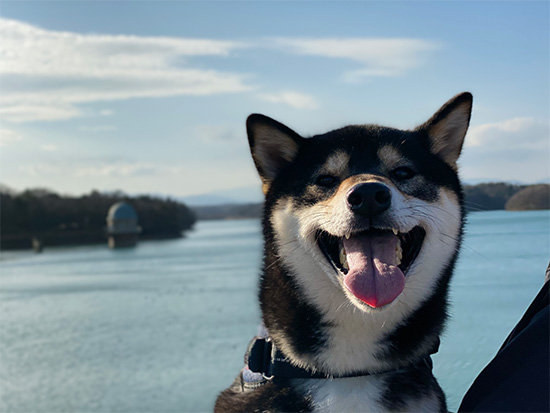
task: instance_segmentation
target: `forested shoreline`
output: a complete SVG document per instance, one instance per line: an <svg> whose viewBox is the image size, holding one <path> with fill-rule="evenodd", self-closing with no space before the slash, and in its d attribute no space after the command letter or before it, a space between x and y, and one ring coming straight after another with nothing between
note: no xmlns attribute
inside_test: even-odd
<svg viewBox="0 0 550 413"><path fill-rule="evenodd" d="M37 240L45 247L57 245L76 245L100 243L107 243L106 220L108 209L117 202L124 201L132 205L138 214L138 223L141 228L140 239L164 239L181 237L184 231L191 229L196 220L195 213L183 203L168 199L164 199L147 196L129 196L121 192L107 193L92 192L79 197L63 196L47 190L35 189L17 193L4 191L0 193L0 215L1 219L0 238L0 250L31 248L33 239Z"/></svg>

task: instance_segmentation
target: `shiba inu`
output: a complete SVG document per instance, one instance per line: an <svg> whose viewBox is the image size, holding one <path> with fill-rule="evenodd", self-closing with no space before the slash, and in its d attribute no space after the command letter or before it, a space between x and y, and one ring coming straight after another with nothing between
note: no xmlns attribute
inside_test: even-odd
<svg viewBox="0 0 550 413"><path fill-rule="evenodd" d="M352 125L305 139L283 124L260 114L249 115L247 129L252 156L262 181L265 195L263 230L265 248L259 298L265 332L252 343L247 353L248 363L231 386L219 395L214 409L219 412L288 411L340 412L409 411L447 411L444 393L432 374L430 354L436 351L447 314L448 287L461 242L463 223L463 194L457 171L457 162L469 124L472 106L472 94L465 92L449 100L426 122L412 130L401 130L375 125Z"/></svg>

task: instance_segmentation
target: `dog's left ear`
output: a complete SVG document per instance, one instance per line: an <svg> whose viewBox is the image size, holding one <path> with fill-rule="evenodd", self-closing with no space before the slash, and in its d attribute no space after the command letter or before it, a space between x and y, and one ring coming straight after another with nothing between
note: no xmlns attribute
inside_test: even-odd
<svg viewBox="0 0 550 413"><path fill-rule="evenodd" d="M465 136L469 125L471 114L473 98L472 94L468 92L464 92L452 98L446 103L425 123L416 129L427 132L431 151L452 166L456 168L456 162L460 154Z"/></svg>
<svg viewBox="0 0 550 413"><path fill-rule="evenodd" d="M247 119L246 123L249 143L253 159L263 183L263 190L265 194L271 183L284 167L290 163L295 157L304 138L286 126L266 116L259 114L252 114Z"/></svg>

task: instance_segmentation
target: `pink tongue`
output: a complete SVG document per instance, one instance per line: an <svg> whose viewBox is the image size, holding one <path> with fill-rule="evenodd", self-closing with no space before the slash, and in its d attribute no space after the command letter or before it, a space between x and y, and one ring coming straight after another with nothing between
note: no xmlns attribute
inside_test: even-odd
<svg viewBox="0 0 550 413"><path fill-rule="evenodd" d="M403 272L396 266L396 249L398 238L391 233L373 234L353 236L348 239L344 238L343 243L349 268L348 272L344 277L344 282L349 291L362 301L374 308L381 307L390 303L404 290L405 278Z"/></svg>

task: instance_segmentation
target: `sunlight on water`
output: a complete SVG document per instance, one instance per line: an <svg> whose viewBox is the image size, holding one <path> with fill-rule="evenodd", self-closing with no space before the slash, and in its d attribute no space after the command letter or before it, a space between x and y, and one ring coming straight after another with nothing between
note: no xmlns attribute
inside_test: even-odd
<svg viewBox="0 0 550 413"><path fill-rule="evenodd" d="M210 411L217 392L229 385L240 368L247 343L255 333L259 318L256 296L258 271L261 255L260 225L257 220L200 222L186 239L141 243L136 249L113 251L104 246L47 249L40 255L23 252L2 253L0 267L0 411L20 412L101 411ZM469 216L464 246L453 281L451 319L435 362L435 373L448 396L450 409L455 411L463 394L475 376L490 359L540 288L549 255L550 211L520 212L476 212Z"/></svg>

